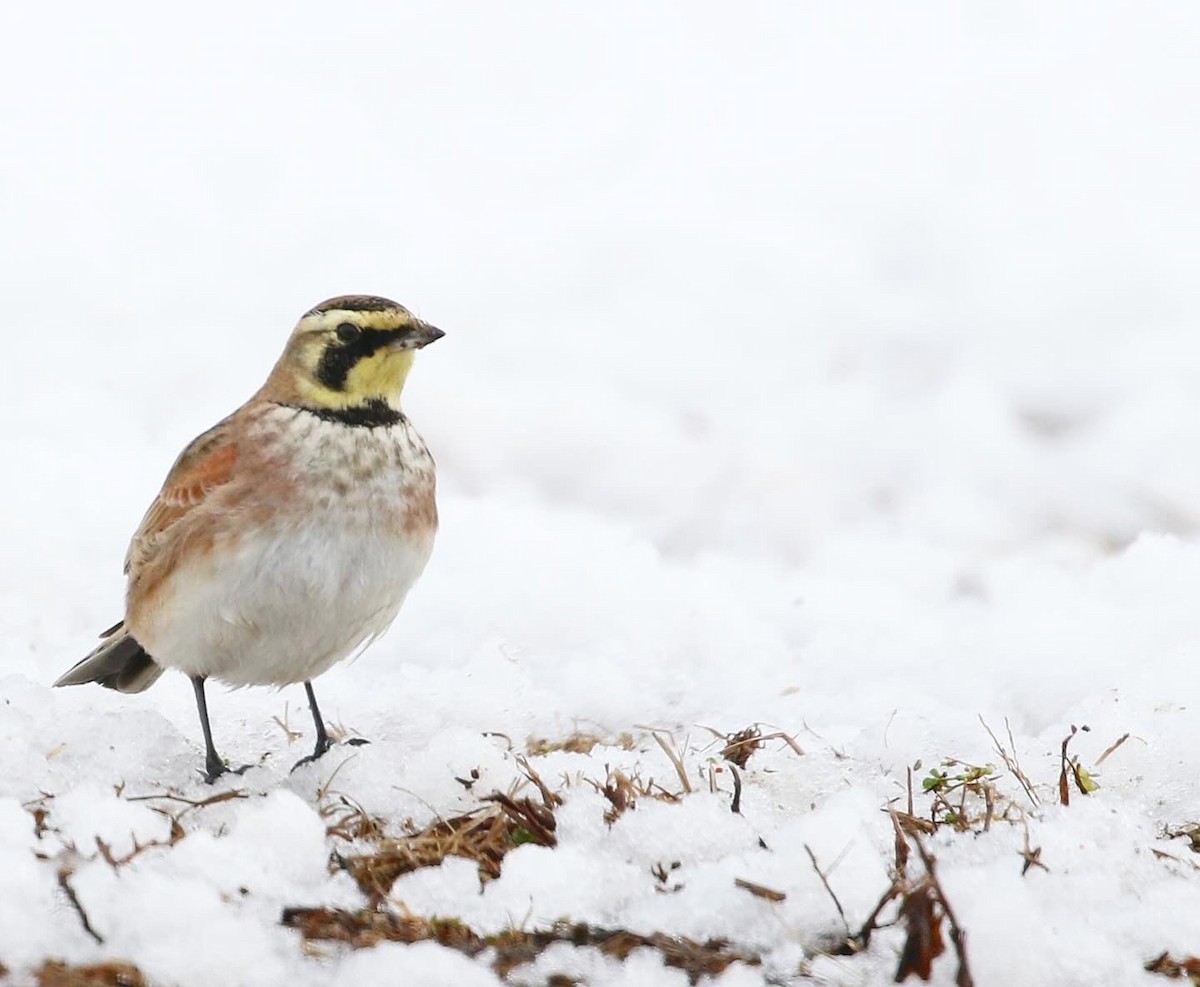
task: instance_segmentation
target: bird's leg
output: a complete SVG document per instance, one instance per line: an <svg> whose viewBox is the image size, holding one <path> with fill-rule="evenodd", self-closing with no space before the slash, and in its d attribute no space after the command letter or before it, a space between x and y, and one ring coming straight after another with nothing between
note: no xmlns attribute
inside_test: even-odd
<svg viewBox="0 0 1200 987"><path fill-rule="evenodd" d="M236 769L228 768L217 752L212 738L205 693L205 676L192 676L191 679L195 694L199 716L206 746L206 765L205 780L210 784L214 783L219 776L231 772L239 775L251 766L244 765Z"/></svg>
<svg viewBox="0 0 1200 987"><path fill-rule="evenodd" d="M316 760L325 754L332 747L332 742L328 736L324 722L317 703L311 681L305 681L304 685L311 713L314 720L316 735L316 743L311 759Z"/></svg>
<svg viewBox="0 0 1200 987"><path fill-rule="evenodd" d="M316 736L316 742L313 753L299 760L293 767L293 771L306 764L312 763L317 760L330 750L334 743L329 736L318 706L310 680L304 682L309 707L314 721ZM353 738L345 742L350 745L357 746L369 743L365 738Z"/></svg>

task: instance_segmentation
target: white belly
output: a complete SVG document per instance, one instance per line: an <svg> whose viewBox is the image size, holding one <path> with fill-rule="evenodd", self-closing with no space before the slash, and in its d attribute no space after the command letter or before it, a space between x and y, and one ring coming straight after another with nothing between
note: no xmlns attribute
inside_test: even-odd
<svg viewBox="0 0 1200 987"><path fill-rule="evenodd" d="M297 683L314 678L385 631L396 616L410 588L424 568L432 549L432 535L427 539L402 539L369 527L332 529L327 519L278 532L261 531L242 536L237 545L213 553L174 573L172 600L156 623L154 639L139 642L163 665L237 685Z"/></svg>

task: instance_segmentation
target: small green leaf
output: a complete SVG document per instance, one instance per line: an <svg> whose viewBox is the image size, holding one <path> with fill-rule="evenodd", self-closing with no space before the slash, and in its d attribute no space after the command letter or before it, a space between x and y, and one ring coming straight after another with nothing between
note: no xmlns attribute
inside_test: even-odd
<svg viewBox="0 0 1200 987"><path fill-rule="evenodd" d="M922 789L927 792L941 790L946 784L948 779L946 774L935 768L930 770L930 774L922 781Z"/></svg>
<svg viewBox="0 0 1200 987"><path fill-rule="evenodd" d="M1098 790L1099 786L1088 771L1078 763L1075 763L1074 768L1075 774L1079 785L1084 793L1090 794Z"/></svg>

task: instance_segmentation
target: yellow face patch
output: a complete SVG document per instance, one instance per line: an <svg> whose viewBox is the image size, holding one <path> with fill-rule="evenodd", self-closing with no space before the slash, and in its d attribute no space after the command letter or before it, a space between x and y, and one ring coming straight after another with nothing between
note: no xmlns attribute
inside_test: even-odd
<svg viewBox="0 0 1200 987"><path fill-rule="evenodd" d="M398 307L384 311L355 311L337 310L315 313L300 321L292 340L293 362L296 389L308 404L334 409L353 407L372 400L382 400L396 407L414 358L414 350L397 348L385 339L387 334L419 325L419 321L404 309ZM339 329L348 325L358 329L361 337L348 339L339 336Z"/></svg>
<svg viewBox="0 0 1200 987"><path fill-rule="evenodd" d="M373 397L398 398L413 364L415 350L393 350L386 347L371 355L362 358L350 369L343 394L351 398L349 404Z"/></svg>

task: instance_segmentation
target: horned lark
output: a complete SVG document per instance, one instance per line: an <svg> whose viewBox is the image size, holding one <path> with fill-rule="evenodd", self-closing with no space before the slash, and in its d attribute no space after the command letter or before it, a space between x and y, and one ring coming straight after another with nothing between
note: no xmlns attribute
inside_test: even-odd
<svg viewBox="0 0 1200 987"><path fill-rule="evenodd" d="M235 686L304 684L317 735L312 761L331 747L310 680L378 637L391 624L430 556L437 526L434 464L427 447L400 409L399 398L417 350L445 335L394 302L373 296L343 296L320 303L301 318L265 384L246 404L191 443L178 458L132 540L125 562L127 589L124 619L102 635L101 645L54 683L59 686L92 682L127 693L144 691L169 667L185 672L193 683L206 749L206 777L210 782L228 770L213 744L204 686L210 677Z"/></svg>

